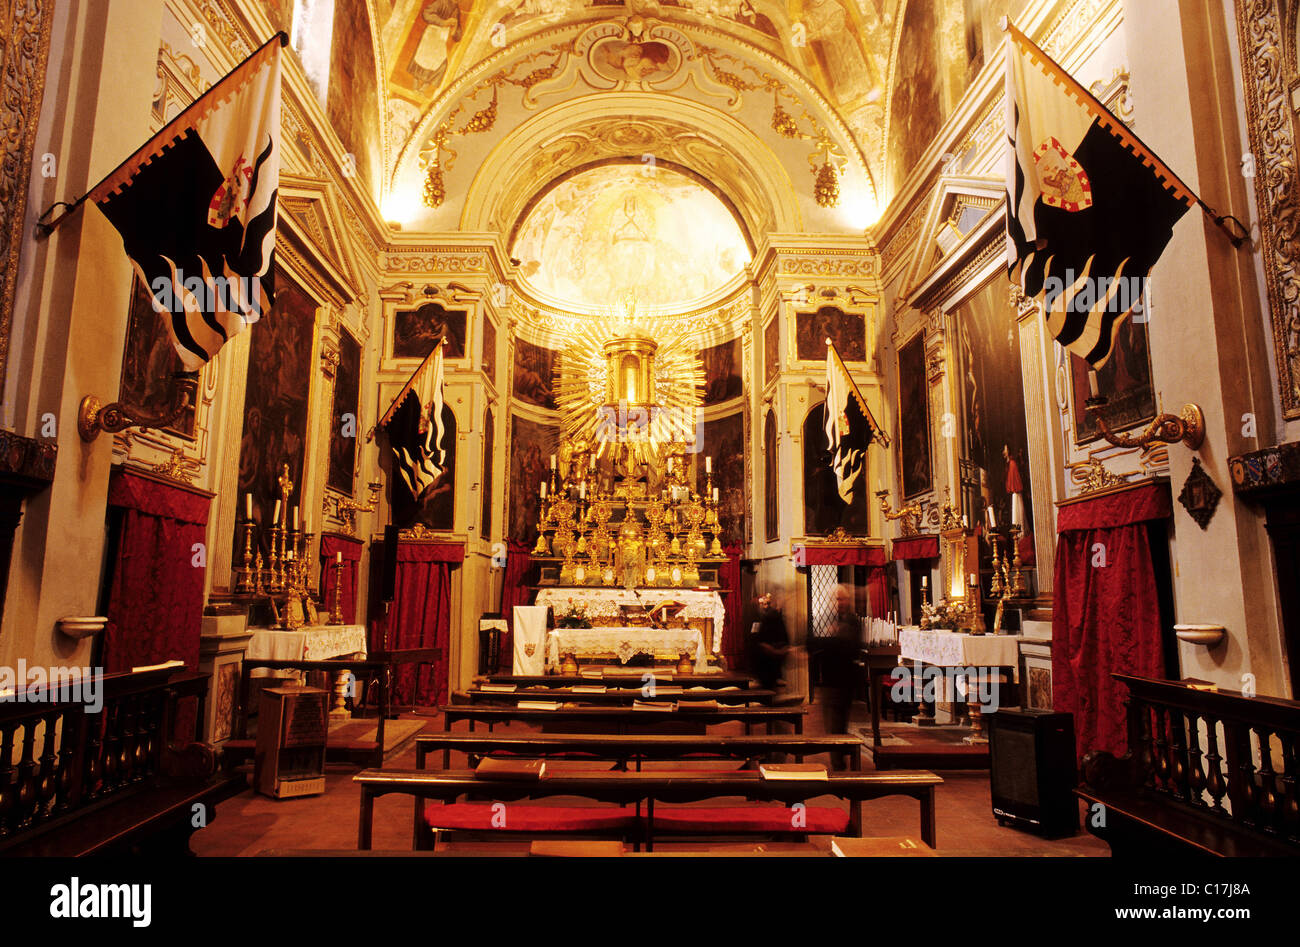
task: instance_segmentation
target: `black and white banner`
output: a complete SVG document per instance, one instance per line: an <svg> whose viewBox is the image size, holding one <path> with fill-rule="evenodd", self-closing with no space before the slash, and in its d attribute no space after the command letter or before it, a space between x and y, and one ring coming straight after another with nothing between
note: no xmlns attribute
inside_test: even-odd
<svg viewBox="0 0 1300 947"><path fill-rule="evenodd" d="M865 484L867 448L873 439L878 438L887 446L888 440L875 421L835 347L828 339L826 373L827 396L824 407L824 424L830 455L830 465L835 475L840 498L847 505L851 505L859 496L858 491Z"/></svg>
<svg viewBox="0 0 1300 947"><path fill-rule="evenodd" d="M88 195L122 235L125 249L164 321L187 372L201 368L229 339L268 311L274 296L273 279L280 161L281 71L282 36L277 36L259 49L164 128Z"/></svg>

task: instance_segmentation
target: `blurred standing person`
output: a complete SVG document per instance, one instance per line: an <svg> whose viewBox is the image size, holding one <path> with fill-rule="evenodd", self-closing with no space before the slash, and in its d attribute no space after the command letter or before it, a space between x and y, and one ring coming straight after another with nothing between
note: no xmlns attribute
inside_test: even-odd
<svg viewBox="0 0 1300 947"><path fill-rule="evenodd" d="M846 585L839 585L835 592L836 612L831 625L831 634L822 641L823 711L827 735L847 734L851 708L860 677L857 661L861 649L862 619L853 611L853 589ZM834 769L848 769L848 758L846 753L831 753Z"/></svg>
<svg viewBox="0 0 1300 947"><path fill-rule="evenodd" d="M749 663L754 675L762 688L775 691L781 680L789 645L789 636L778 602L770 592L758 598L759 619L749 641Z"/></svg>

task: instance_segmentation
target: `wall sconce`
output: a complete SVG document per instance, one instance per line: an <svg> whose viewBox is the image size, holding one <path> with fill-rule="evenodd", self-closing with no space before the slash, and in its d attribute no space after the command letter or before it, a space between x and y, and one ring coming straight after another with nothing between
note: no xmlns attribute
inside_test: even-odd
<svg viewBox="0 0 1300 947"><path fill-rule="evenodd" d="M96 396L88 395L81 400L77 415L77 429L82 440L87 443L93 442L101 432L116 433L131 427L146 429L162 429L176 423L197 400L198 376L197 372L180 372L173 374L181 399L179 406L166 415L149 414L142 409L122 402L114 402L104 405Z"/></svg>
<svg viewBox="0 0 1300 947"><path fill-rule="evenodd" d="M1104 439L1113 446L1142 448L1152 443L1176 444L1181 441L1194 451L1202 446L1205 434L1205 424L1202 409L1195 403L1185 404L1180 414L1174 415L1158 411L1157 415L1143 431L1135 435L1113 433L1109 428L1101 411L1108 405L1108 399L1098 393L1096 375L1095 369L1089 373L1091 396L1085 401L1085 407L1096 419L1100 431Z"/></svg>
<svg viewBox="0 0 1300 947"><path fill-rule="evenodd" d="M367 485L369 493L368 503L362 504L350 498L326 493L323 500L322 511L327 515L331 515L343 523L343 531L350 535L355 535L357 514L375 512L380 486L380 482L371 482ZM331 514L331 504L334 508Z"/></svg>

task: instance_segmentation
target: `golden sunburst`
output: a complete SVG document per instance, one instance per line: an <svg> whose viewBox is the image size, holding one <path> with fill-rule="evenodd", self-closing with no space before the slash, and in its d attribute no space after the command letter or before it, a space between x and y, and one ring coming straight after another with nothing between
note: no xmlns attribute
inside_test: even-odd
<svg viewBox="0 0 1300 947"><path fill-rule="evenodd" d="M562 439L572 444L583 440L594 445L598 457L608 456L616 444L628 443L636 456L649 463L657 463L671 442L690 444L695 440L698 411L706 377L698 352L684 332L667 329L651 317L636 319L634 301L627 301L623 315L594 318L574 334L560 354L555 370L556 398L561 418ZM617 376L624 359L627 363L628 379Z"/></svg>

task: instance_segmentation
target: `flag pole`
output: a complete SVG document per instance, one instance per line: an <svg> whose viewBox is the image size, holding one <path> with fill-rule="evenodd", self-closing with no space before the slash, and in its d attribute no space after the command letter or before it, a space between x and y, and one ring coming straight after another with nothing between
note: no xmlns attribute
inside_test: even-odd
<svg viewBox="0 0 1300 947"><path fill-rule="evenodd" d="M1221 229L1235 248L1239 249L1250 241L1250 232L1240 220L1233 215L1221 214L1211 207L1159 158L1144 142L1062 66L1010 22L1008 17L1004 16L999 19L999 27L1013 41L1051 66L1061 79L1071 85L1073 93L1091 104L1091 109L1105 115L1111 131L1119 137L1128 139L1135 147L1142 149L1159 172L1169 179L1176 188L1186 193L1212 222ZM1240 232L1236 233L1227 225L1232 222Z"/></svg>
<svg viewBox="0 0 1300 947"><path fill-rule="evenodd" d="M55 202L38 216L34 231L35 240L43 240L49 237L61 224L84 204L92 193L105 181L112 177L139 154L141 150L173 125L181 121L197 106L219 89L221 85L274 42L279 42L282 48L287 47L290 41L285 31L279 31L232 69L207 91L200 95L173 119L149 137L144 146L137 149L81 196L69 202ZM65 208L62 214L52 220L46 219L56 208Z"/></svg>

